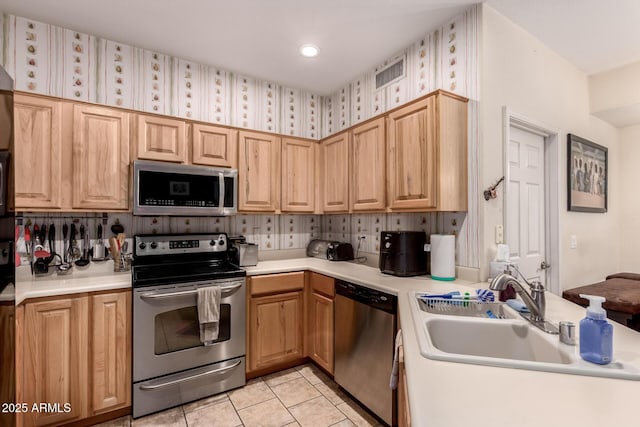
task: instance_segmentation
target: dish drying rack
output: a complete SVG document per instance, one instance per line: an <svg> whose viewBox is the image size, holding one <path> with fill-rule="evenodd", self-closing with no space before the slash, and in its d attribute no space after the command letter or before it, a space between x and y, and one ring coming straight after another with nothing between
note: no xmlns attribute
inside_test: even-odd
<svg viewBox="0 0 640 427"><path fill-rule="evenodd" d="M448 298L428 297L418 294L416 297L421 310L429 313L472 317L505 319L505 317L502 313L502 303L498 302L484 302L472 297L468 299L454 298Z"/></svg>

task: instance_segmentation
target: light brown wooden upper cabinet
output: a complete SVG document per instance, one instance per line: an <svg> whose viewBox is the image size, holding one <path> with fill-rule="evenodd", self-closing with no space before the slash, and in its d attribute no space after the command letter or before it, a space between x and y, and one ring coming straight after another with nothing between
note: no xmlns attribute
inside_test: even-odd
<svg viewBox="0 0 640 427"><path fill-rule="evenodd" d="M14 117L15 140L13 158L13 169L15 173L15 203L16 209L28 209L37 208L60 209L62 205L61 189L63 169L62 156L62 103L57 100L15 94Z"/></svg>
<svg viewBox="0 0 640 427"><path fill-rule="evenodd" d="M466 99L441 91L436 91L433 95L387 114L387 118L388 170L387 168L389 206L390 210L463 211L467 210L467 112Z"/></svg>
<svg viewBox="0 0 640 427"><path fill-rule="evenodd" d="M282 212L314 213L315 207L315 202L317 194L316 187L316 161L318 149L318 144L313 141L287 137L283 137L282 142Z"/></svg>
<svg viewBox="0 0 640 427"><path fill-rule="evenodd" d="M352 161L351 174L351 187L350 202L352 211L363 211L384 210L386 189L385 170L386 153L385 119L382 117L355 127L351 131L351 157Z"/></svg>
<svg viewBox="0 0 640 427"><path fill-rule="evenodd" d="M225 128L217 126L201 124L192 124L192 163L198 165L236 168L238 163L237 159L238 133L236 129Z"/></svg>
<svg viewBox="0 0 640 427"><path fill-rule="evenodd" d="M148 115L137 114L136 119L136 128L137 142L136 146L138 159L153 160L180 163L187 163L187 125L184 120Z"/></svg>
<svg viewBox="0 0 640 427"><path fill-rule="evenodd" d="M321 154L320 164L321 169L319 175L323 181L322 190L322 205L323 211L328 213L349 212L349 132L345 131L322 141L320 146Z"/></svg>
<svg viewBox="0 0 640 427"><path fill-rule="evenodd" d="M90 209L113 210L128 209L129 168L129 113L109 108L75 104L73 108L73 126L72 207L79 209Z"/></svg>
<svg viewBox="0 0 640 427"><path fill-rule="evenodd" d="M280 168L281 146L281 138L274 135L248 131L239 131L238 184L239 211L250 212L276 212L280 210L280 188L281 176Z"/></svg>

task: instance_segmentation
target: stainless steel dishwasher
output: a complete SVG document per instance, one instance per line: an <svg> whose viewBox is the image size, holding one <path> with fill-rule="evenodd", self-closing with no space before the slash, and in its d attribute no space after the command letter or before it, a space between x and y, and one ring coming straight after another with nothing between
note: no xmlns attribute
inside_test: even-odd
<svg viewBox="0 0 640 427"><path fill-rule="evenodd" d="M394 392L389 387L389 383L392 367L396 326L397 297L386 293L338 280L336 284L335 311L335 355L334 378L338 384L389 425L395 425L395 403Z"/></svg>

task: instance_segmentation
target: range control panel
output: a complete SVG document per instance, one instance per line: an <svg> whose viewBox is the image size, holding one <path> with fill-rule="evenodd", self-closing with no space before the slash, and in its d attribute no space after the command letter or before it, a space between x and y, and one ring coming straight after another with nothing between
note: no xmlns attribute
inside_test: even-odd
<svg viewBox="0 0 640 427"><path fill-rule="evenodd" d="M139 235L135 236L135 248L134 253L136 257L179 254L190 254L205 253L224 252L228 250L228 239L226 233L217 233L215 234L192 234L178 235L174 234L168 235Z"/></svg>

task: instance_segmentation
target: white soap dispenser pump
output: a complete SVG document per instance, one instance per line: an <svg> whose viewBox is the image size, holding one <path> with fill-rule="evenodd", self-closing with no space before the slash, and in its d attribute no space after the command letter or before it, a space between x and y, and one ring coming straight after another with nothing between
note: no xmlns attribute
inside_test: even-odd
<svg viewBox="0 0 640 427"><path fill-rule="evenodd" d="M583 359L590 362L603 365L611 362L612 358L612 345L613 327L606 319L606 311L602 308L602 304L606 301L605 297L582 294L579 297L590 300L590 304L586 311L586 317L580 321L580 354Z"/></svg>

